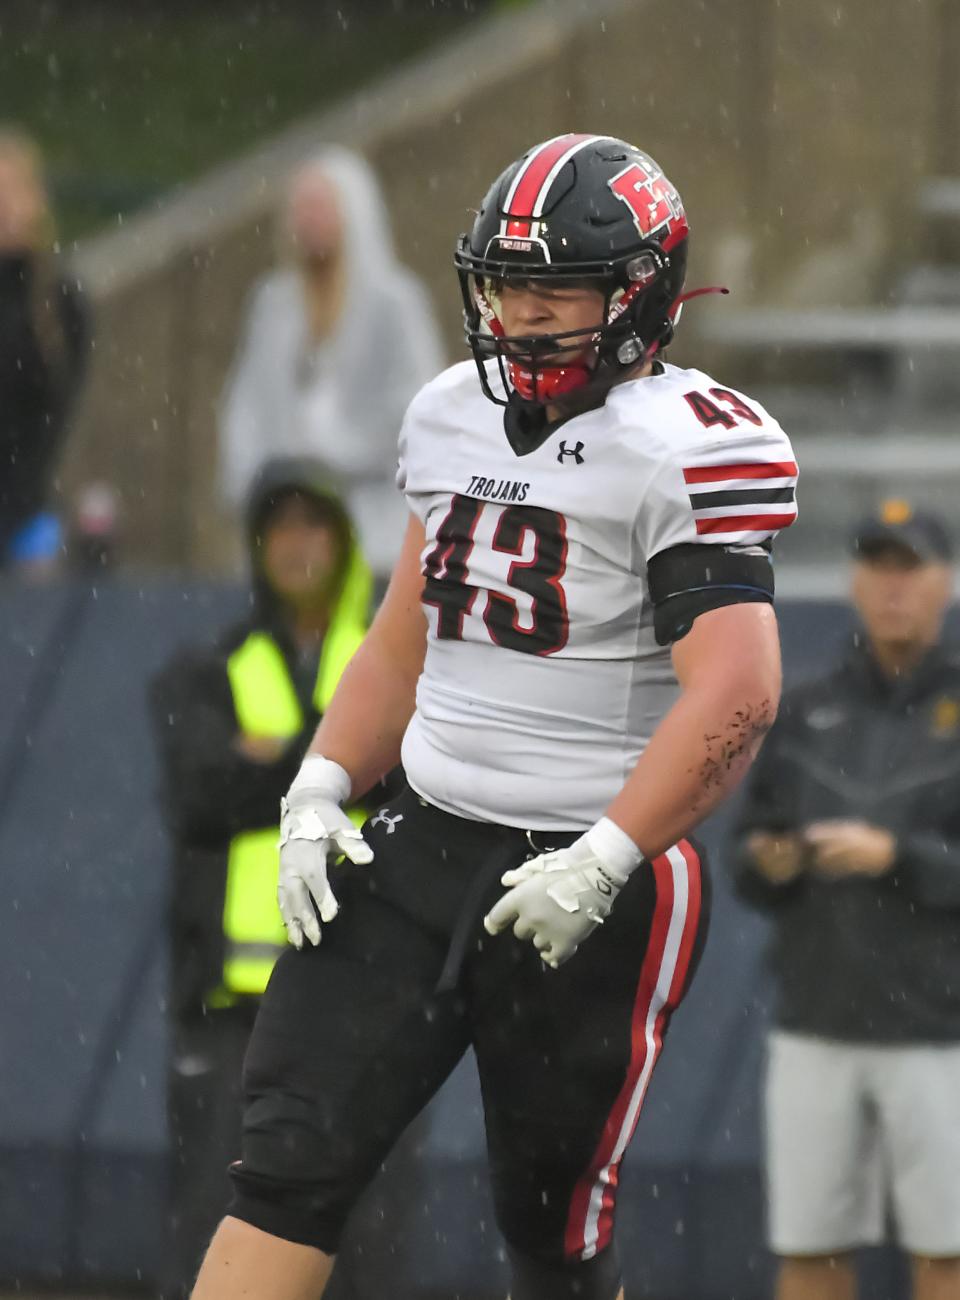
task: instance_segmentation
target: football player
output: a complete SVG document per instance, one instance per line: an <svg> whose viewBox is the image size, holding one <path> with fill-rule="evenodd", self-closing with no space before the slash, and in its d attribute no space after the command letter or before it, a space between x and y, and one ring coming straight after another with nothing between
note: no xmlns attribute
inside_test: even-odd
<svg viewBox="0 0 960 1300"><path fill-rule="evenodd" d="M292 946L278 963L259 1014L245 1068L247 1110L233 1203L205 1258L194 1300L313 1300L322 1293L347 1215L397 1138L472 1045L480 1071L494 1199L511 1266L513 1300L615 1300L622 1286L612 1237L618 1175L670 1017L689 985L705 935L707 888L702 854L687 835L744 775L776 713L781 682L770 551L774 534L794 521L796 466L787 436L759 404L702 373L664 362L683 301L689 225L678 193L649 155L614 137L570 133L531 148L495 181L455 255L473 360L451 367L414 398L401 429L398 483L410 506L409 526L386 598L323 720L283 808L279 901ZM410 789L358 831L341 810L402 759Z"/></svg>

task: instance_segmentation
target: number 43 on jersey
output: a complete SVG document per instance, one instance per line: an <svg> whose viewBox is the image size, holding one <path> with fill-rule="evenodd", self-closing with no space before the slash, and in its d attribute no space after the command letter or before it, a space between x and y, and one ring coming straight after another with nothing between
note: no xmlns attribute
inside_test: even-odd
<svg viewBox="0 0 960 1300"><path fill-rule="evenodd" d="M567 553L566 522L561 514L546 508L518 505L501 506L457 494L452 499L450 509L437 531L435 545L425 559L423 603L438 608L437 636L442 639L462 639L464 619L472 611L479 593L485 597L483 621L494 644L525 653L549 656L566 646L569 628L566 601L561 581L565 573ZM491 542L493 550L514 557L507 575L507 586L529 597L529 611L523 623L519 604L512 596L471 585L469 567L477 526L484 511L500 511ZM533 558L521 559L529 548L528 536L533 536Z"/></svg>

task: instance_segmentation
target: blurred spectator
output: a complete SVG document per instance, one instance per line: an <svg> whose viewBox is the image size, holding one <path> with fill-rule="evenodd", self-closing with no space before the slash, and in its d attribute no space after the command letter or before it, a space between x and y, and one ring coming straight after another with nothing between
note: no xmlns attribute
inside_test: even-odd
<svg viewBox="0 0 960 1300"><path fill-rule="evenodd" d="M16 559L11 547L45 507L64 430L83 375L88 345L88 322L84 296L62 264L54 242L53 221L36 148L27 137L12 129L0 129L0 568Z"/></svg>
<svg viewBox="0 0 960 1300"><path fill-rule="evenodd" d="M386 209L371 170L359 156L332 146L296 171L290 184L283 224L287 264L263 278L253 292L243 337L224 396L220 426L220 478L223 497L236 508L262 462L272 455L308 455L320 458L346 497L365 555L379 577L389 574L405 524L405 505L394 485L399 428L406 405L418 389L445 364L433 316L424 288L395 258Z"/></svg>
<svg viewBox="0 0 960 1300"><path fill-rule="evenodd" d="M359 553L345 507L324 489L316 463L277 460L264 466L249 501L248 529L253 575L251 613L210 649L183 653L151 683L151 709L163 767L167 812L176 848L170 909L174 1048L168 1098L173 1157L171 1227L165 1296L187 1295L202 1253L228 1201L227 1165L240 1151L240 1070L249 1030L274 961L287 941L276 902L279 806L340 675L365 631L371 588L370 573Z"/></svg>
<svg viewBox="0 0 960 1300"><path fill-rule="evenodd" d="M116 562L117 550L120 540L120 507L117 493L111 485L102 481L94 481L84 485L78 489L72 503L66 547L72 569L96 573L113 567Z"/></svg>
<svg viewBox="0 0 960 1300"><path fill-rule="evenodd" d="M788 694L753 773L737 839L739 882L744 899L768 911L776 924L772 948L778 988L776 1023L770 1038L765 1098L770 1245L781 1258L779 1300L850 1300L856 1291L853 1249L883 1240L889 1210L897 1240L912 1256L917 1300L956 1300L960 1295L960 657L940 640L951 591L951 544L941 521L890 501L879 515L864 521L857 534L852 593L864 629L844 659L826 675Z"/></svg>

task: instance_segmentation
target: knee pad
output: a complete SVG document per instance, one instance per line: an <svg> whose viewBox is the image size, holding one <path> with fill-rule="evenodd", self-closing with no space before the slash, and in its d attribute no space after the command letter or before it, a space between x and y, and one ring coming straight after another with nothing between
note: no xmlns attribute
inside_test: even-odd
<svg viewBox="0 0 960 1300"><path fill-rule="evenodd" d="M622 1285L620 1266L616 1251L610 1247L589 1260L572 1260L561 1263L543 1261L509 1247L507 1252L512 1276L511 1300L616 1300Z"/></svg>

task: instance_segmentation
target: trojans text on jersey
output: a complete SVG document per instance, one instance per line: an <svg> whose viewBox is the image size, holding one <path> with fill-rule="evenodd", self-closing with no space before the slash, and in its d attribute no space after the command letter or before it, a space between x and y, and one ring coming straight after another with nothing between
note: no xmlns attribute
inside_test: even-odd
<svg viewBox="0 0 960 1300"><path fill-rule="evenodd" d="M530 488L530 483L506 479L483 476L474 474L464 491L464 495L492 501L523 502Z"/></svg>

